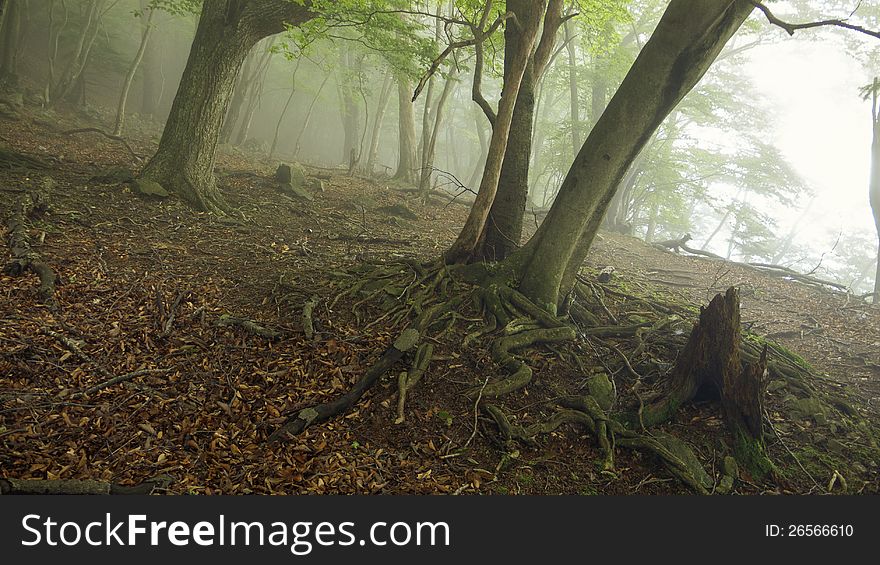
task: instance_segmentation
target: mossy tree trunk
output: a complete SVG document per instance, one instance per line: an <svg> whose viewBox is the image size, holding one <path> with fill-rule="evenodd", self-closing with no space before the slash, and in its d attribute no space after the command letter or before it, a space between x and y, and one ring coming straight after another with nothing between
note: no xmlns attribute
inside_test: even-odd
<svg viewBox="0 0 880 565"><path fill-rule="evenodd" d="M17 65L18 45L21 40L21 0L8 0L0 17L0 49L0 83L15 86L18 81Z"/></svg>
<svg viewBox="0 0 880 565"><path fill-rule="evenodd" d="M204 3L192 48L157 151L143 171L142 176L177 194L198 209L223 214L227 208L219 194L213 173L215 154L223 122L240 68L249 51L263 38L284 31L284 23L298 25L314 17L308 1L301 4L280 0L268 0L258 3L245 0L218 0Z"/></svg>
<svg viewBox="0 0 880 565"><path fill-rule="evenodd" d="M727 42L755 8L748 0L672 0L656 29L588 137L564 180L556 200L544 222L529 243L511 257L509 263L519 276L519 290L548 311L555 312L567 292L590 247L608 206L631 164L666 117L703 76Z"/></svg>

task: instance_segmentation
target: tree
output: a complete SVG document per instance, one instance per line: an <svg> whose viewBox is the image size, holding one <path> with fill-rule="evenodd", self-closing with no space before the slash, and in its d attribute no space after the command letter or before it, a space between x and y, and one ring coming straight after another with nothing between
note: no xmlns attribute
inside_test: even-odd
<svg viewBox="0 0 880 565"><path fill-rule="evenodd" d="M519 247L522 234L524 214L528 197L534 118L536 85L546 68L553 53L558 32L564 21L562 0L549 0L544 18L543 30L537 46L528 58L518 91L505 152L498 183L498 190L491 207L478 254L488 259L502 260ZM518 53L524 49L522 43L529 40L525 28L515 25L508 25L505 30L505 82L514 78ZM528 21L528 11L533 8L528 1L509 1L507 5L520 21Z"/></svg>
<svg viewBox="0 0 880 565"><path fill-rule="evenodd" d="M872 119L872 127L871 168L869 190L869 197L874 220L878 235L878 261L873 290L875 303L877 302L880 291L880 78L875 77L869 91L871 101Z"/></svg>
<svg viewBox="0 0 880 565"><path fill-rule="evenodd" d="M122 133L125 119L125 112L129 91L135 75L144 56L151 35L153 30L152 23L154 12L154 8L148 7L145 10L135 14L139 17L145 18L144 23L144 27L140 44L137 52L127 73L124 81L117 108L117 112L113 134L119 137Z"/></svg>
<svg viewBox="0 0 880 565"><path fill-rule="evenodd" d="M672 0L657 27L585 142L562 184L559 194L546 219L528 244L510 258L519 282L519 291L543 308L556 313L592 243L610 201L632 162L667 116L704 75L726 43L755 7L747 0Z"/></svg>
<svg viewBox="0 0 880 565"><path fill-rule="evenodd" d="M217 0L204 3L190 54L157 151L142 172L142 178L155 182L184 199L196 208L222 214L228 209L217 189L213 173L214 160L220 132L236 79L247 54L261 39L284 31L285 25L298 26L315 17L310 1L295 3L282 0Z"/></svg>

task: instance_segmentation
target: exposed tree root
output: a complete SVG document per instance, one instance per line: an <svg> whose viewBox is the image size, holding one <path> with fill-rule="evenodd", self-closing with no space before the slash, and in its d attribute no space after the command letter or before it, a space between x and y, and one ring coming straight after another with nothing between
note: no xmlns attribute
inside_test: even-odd
<svg viewBox="0 0 880 565"><path fill-rule="evenodd" d="M410 370L400 374L398 381L398 387L399 391L397 413L396 425L405 422L405 403L408 390L416 384L423 375L430 363L433 353L433 345L428 342L419 346L414 359Z"/></svg>
<svg viewBox="0 0 880 565"><path fill-rule="evenodd" d="M241 328L251 334L268 339L276 339L282 336L280 332L266 328L249 319L240 318L225 314L218 319L217 324L223 326L236 326Z"/></svg>
<svg viewBox="0 0 880 565"><path fill-rule="evenodd" d="M12 258L3 268L4 273L14 276L21 276L25 271L30 271L39 277L40 283L38 290L38 298L53 312L58 310L60 306L55 296L55 288L58 278L53 269L43 262L39 254L32 250L29 233L29 218L36 217L48 211L49 206L45 196L38 192L32 192L19 199L7 220L6 225L9 232L9 244L12 250Z"/></svg>
<svg viewBox="0 0 880 565"><path fill-rule="evenodd" d="M302 316L302 322L304 334L307 340L311 340L314 336L315 332L313 318L313 311L318 302L317 296L314 296L304 304Z"/></svg>
<svg viewBox="0 0 880 565"><path fill-rule="evenodd" d="M381 357L349 391L334 401L301 409L297 411L296 415L290 418L277 430L269 436L269 442L278 441L289 436L294 436L302 432L310 426L330 419L346 411L354 405L378 380L383 375L409 351L417 345L420 336L418 331L414 329L408 329L403 331L399 338L385 352Z"/></svg>

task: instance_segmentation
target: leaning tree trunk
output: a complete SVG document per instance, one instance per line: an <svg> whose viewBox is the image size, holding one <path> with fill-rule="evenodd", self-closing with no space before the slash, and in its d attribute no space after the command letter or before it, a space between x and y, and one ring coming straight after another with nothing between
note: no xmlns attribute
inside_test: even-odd
<svg viewBox="0 0 880 565"><path fill-rule="evenodd" d="M116 117L113 134L117 136L121 135L124 127L125 117L125 112L129 91L135 75L142 60L152 32L152 19L155 12L150 8L146 16L145 25L139 48L126 75L118 104Z"/></svg>
<svg viewBox="0 0 880 565"><path fill-rule="evenodd" d="M666 117L703 76L726 43L755 7L747 0L672 0L651 37L585 142L567 175L546 219L529 243L511 258L511 265L520 279L519 290L543 308L555 312L566 294L591 245L609 203L629 167Z"/></svg>
<svg viewBox="0 0 880 565"><path fill-rule="evenodd" d="M377 105L376 114L374 118L365 168L367 174L372 176L378 155L382 128L387 108L388 100L392 86L393 77L390 68L387 72L380 91L380 96Z"/></svg>
<svg viewBox="0 0 880 565"><path fill-rule="evenodd" d="M401 77L398 81L399 127L399 153L398 166L394 178L406 182L415 182L418 158L417 149L414 105L412 100L413 86L409 79Z"/></svg>
<svg viewBox="0 0 880 565"><path fill-rule="evenodd" d="M217 188L213 173L215 154L221 129L238 73L247 54L260 39L284 31L284 22L296 26L314 17L309 10L311 4L308 0L301 4L278 0L265 0L258 5L242 0L218 0L203 3L202 12L187 64L157 151L142 173L143 178L153 181L178 195L196 208L223 214L227 208Z"/></svg>

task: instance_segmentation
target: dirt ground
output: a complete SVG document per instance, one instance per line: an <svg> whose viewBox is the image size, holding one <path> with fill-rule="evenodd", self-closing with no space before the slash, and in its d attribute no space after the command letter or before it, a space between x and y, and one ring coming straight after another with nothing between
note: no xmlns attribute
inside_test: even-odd
<svg viewBox="0 0 880 565"><path fill-rule="evenodd" d="M30 231L41 256L60 276L56 314L38 301L36 277L0 275L0 476L45 479L91 479L130 485L161 477L161 492L177 494L326 493L666 494L691 492L648 455L618 450L614 475L600 470L601 451L592 436L568 425L540 438L535 445L502 445L492 424L461 392L499 375L484 344L462 347L461 332L480 326L479 311L461 320L459 329L436 337L437 357L408 400L406 423L395 425L396 377L388 375L347 415L277 444L266 437L300 406L333 398L347 390L394 340L401 328L387 326L363 295L333 300L353 283L357 266L406 258L435 259L453 239L466 214L465 206L405 202L414 216L396 215L384 208L404 202L406 195L391 183L348 176L345 171L306 167L310 177L324 177L324 189L312 202L283 196L272 179L276 165L230 148L220 152L217 174L224 196L245 218L238 223L195 212L173 199L152 200L135 195L127 184L99 178L111 167L137 168L142 164L122 144L93 133L62 133L95 121L33 111L14 119L0 118L0 144L12 151L44 159L45 167L0 167L0 213L4 219L23 192L41 188L53 207ZM805 399L771 383L768 395L768 453L781 472L769 482L740 476L733 491L742 494L843 492L842 475L849 493L880 493L875 433L880 407L880 310L847 294L815 288L728 263L665 252L623 235L603 234L584 266L583 277L592 280L605 265L617 268L613 280L603 287L610 315L620 318L639 316L632 294L678 304L691 315L674 322L671 331L685 339L699 306L732 285L741 289L743 328L784 345L825 376L815 386L846 398L853 414L804 407ZM519 423L534 422L547 414L554 397L583 387L583 374L570 352L609 372L621 390L628 383L624 363L609 344L584 337L563 352L542 348L523 352L536 373L533 383L504 402ZM685 439L714 478L729 447L718 404L702 401L688 406L662 428ZM132 119L128 138L139 157L149 156L156 144L156 127ZM674 354L650 345L631 362L635 371L663 370L674 362ZM223 315L252 320L280 334L272 340L223 323ZM317 296L314 339L306 339L300 322L303 303ZM145 369L157 370L90 394L79 394L108 377ZM78 345L79 356L59 336ZM0 261L6 262L10 252L4 245Z"/></svg>

